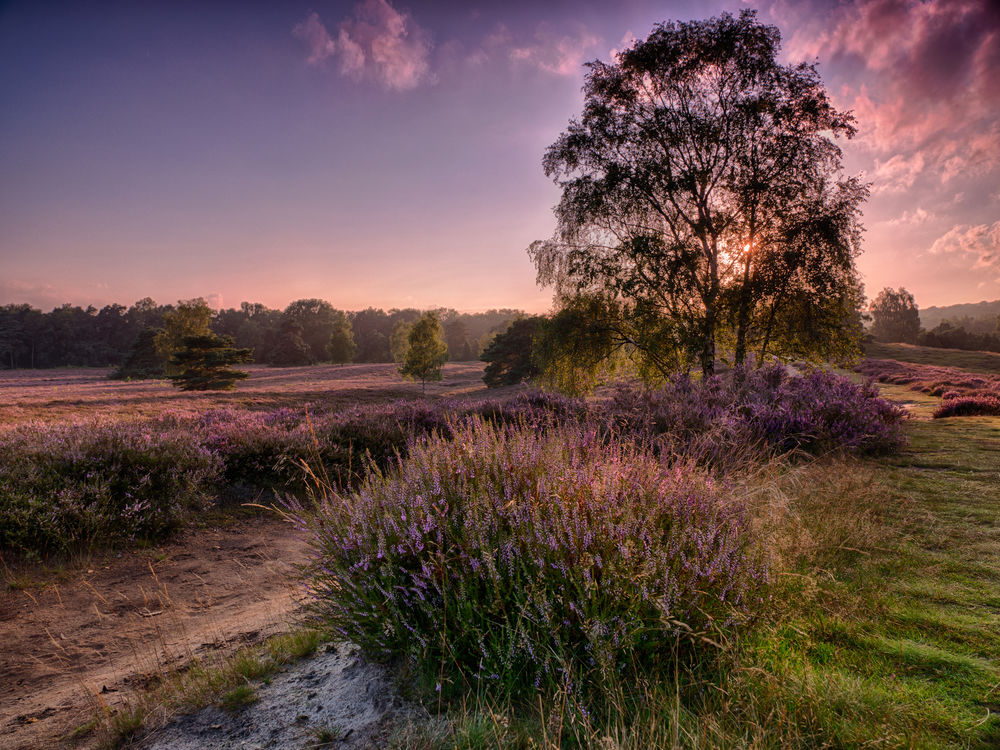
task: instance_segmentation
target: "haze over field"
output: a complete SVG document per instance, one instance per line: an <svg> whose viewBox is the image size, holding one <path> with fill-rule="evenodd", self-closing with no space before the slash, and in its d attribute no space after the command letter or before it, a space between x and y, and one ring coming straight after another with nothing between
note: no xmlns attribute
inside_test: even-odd
<svg viewBox="0 0 1000 750"><path fill-rule="evenodd" d="M513 307L539 312L549 305L550 292L538 289L525 246L551 234L558 189L541 173L541 154L580 110L585 61L609 57L662 20L700 18L756 6L761 20L781 28L785 60L815 60L837 107L855 110L860 133L845 146L845 168L872 181L872 196L865 208L866 253L858 260L870 297L884 286L906 286L922 306L1000 298L1000 86L1000 10L990 0L931 0L656 2L451 3L392 0L221 4L21 2L4 3L0 15L0 303L27 302L46 309L65 302L100 305L151 296L163 302L203 295L219 308L252 299L277 308L296 298L321 297L344 309L445 305L462 310Z"/></svg>

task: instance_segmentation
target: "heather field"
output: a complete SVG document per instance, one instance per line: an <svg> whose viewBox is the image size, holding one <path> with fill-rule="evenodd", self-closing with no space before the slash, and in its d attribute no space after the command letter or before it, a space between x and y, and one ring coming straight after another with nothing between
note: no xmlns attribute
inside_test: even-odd
<svg viewBox="0 0 1000 750"><path fill-rule="evenodd" d="M860 370L886 381L885 390L821 370L795 376L777 366L701 381L678 375L653 391L626 383L605 390L599 399L570 398L519 387L486 392L476 364L449 365L424 398L387 365L256 370L236 393L188 396L158 383L113 383L94 372L16 373L6 379L0 517L5 576L1 635L24 643L33 656L3 664L13 710L2 715L19 748L53 740L120 747L182 712L218 702L237 715L291 655L259 640L292 627L304 656L321 640L350 641L398 675L402 695L422 710L379 731L386 745L399 748L584 747L993 747L1000 739L996 694L1000 678L1000 624L996 613L1000 544L1000 418L927 416L951 399L905 388L945 377L949 387L991 388L992 377L870 360ZM124 627L136 640L161 613L166 659L131 656L98 643ZM181 647L211 612L216 648ZM304 566L298 595L289 598L281 584L294 581L286 566L253 563L278 558ZM226 596L233 559L255 574ZM912 392L923 401L909 411L884 398ZM65 603L95 616L59 617ZM47 699L46 679L63 686Z"/></svg>
<svg viewBox="0 0 1000 750"><path fill-rule="evenodd" d="M402 379L393 364L350 364L301 367L271 367L252 365L245 368L251 375L236 391L208 392L180 392L165 380L114 381L107 378L109 370L94 368L72 368L49 370L0 370L0 430L36 419L46 423L82 421L94 417L159 417L165 414L198 415L211 408L234 407L261 410L312 405L327 410L367 402L419 398L420 385ZM428 393L433 396L485 393L481 378L483 365L478 363L450 363L445 366L443 382L428 384Z"/></svg>

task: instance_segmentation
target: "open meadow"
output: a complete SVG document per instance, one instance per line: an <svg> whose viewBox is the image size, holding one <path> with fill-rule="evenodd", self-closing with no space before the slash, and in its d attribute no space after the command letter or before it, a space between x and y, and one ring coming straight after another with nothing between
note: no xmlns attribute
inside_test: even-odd
<svg viewBox="0 0 1000 750"><path fill-rule="evenodd" d="M1000 417L931 418L943 400L907 382L881 385L883 396L908 402L907 417L867 388L823 372L798 378L765 368L741 383L673 381L657 392L621 387L597 402L514 389L486 392L472 363L449 365L425 398L387 366L256 369L241 391L221 394L180 395L161 383L115 383L88 371L5 373L4 549L0 633L5 642L1 726L14 747L122 745L202 705L230 705L210 726L236 743L250 714L241 713L286 662L317 648L303 616L327 638L357 642L368 657L403 670L407 699L427 707L420 715L379 727L379 738L399 748L514 747L993 747L1000 738L1000 609ZM267 503L294 497L283 516L240 503ZM422 497L441 510L407 532L405 519L425 513ZM112 473L144 497L122 502ZM299 460L327 477L309 482ZM329 736L304 721L301 736ZM384 553L390 568L370 567Z"/></svg>

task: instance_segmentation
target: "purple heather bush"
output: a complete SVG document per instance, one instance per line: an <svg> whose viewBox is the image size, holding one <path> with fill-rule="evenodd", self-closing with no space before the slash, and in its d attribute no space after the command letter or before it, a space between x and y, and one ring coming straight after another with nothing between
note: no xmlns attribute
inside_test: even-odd
<svg viewBox="0 0 1000 750"><path fill-rule="evenodd" d="M751 535L744 505L724 485L690 463L671 465L634 440L610 440L597 426L572 422L544 430L486 423L478 417L453 426L452 439L434 438L416 443L394 472L371 475L349 497L328 492L309 507L293 504L292 511L311 542L316 563L310 581L316 612L336 634L357 643L371 656L406 661L434 682L443 671L456 687L465 682L514 694L542 686L582 691L606 677L666 665L680 641L691 646L737 626L755 615L764 600L767 572Z"/></svg>
<svg viewBox="0 0 1000 750"><path fill-rule="evenodd" d="M962 396L949 398L942 403L933 414L933 418L940 418L964 416L1000 416L1000 397L990 396Z"/></svg>
<svg viewBox="0 0 1000 750"><path fill-rule="evenodd" d="M621 386L609 406L611 417L620 427L637 434L651 435L665 448L708 464L725 466L742 461L753 451L805 450L815 452L839 449L863 453L892 452L904 443L902 426L905 410L879 397L874 383L855 384L845 377L818 370L800 376L787 374L782 367L775 365L737 372L728 382L716 376L698 382L685 375L677 375L655 391Z"/></svg>
<svg viewBox="0 0 1000 750"><path fill-rule="evenodd" d="M1000 398L1000 375L976 374L958 368L905 363L892 360L866 359L861 362L856 369L860 372L880 382L907 386L913 390L948 399L961 397L987 397Z"/></svg>
<svg viewBox="0 0 1000 750"><path fill-rule="evenodd" d="M0 547L33 552L65 551L98 544L107 545L160 537L176 527L187 512L203 507L219 467L218 457L197 441L191 431L174 425L170 419L153 423L119 420L60 426L27 425L0 434Z"/></svg>

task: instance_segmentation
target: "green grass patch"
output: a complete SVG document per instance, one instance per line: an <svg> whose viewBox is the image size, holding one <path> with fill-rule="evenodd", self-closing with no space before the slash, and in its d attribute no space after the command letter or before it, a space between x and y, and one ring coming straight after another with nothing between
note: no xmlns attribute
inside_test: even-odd
<svg viewBox="0 0 1000 750"><path fill-rule="evenodd" d="M900 343L867 342L864 346L865 356L876 359L891 359L904 362L937 366L955 367L972 372L995 374L1000 374L1000 354L988 352L929 347Z"/></svg>

